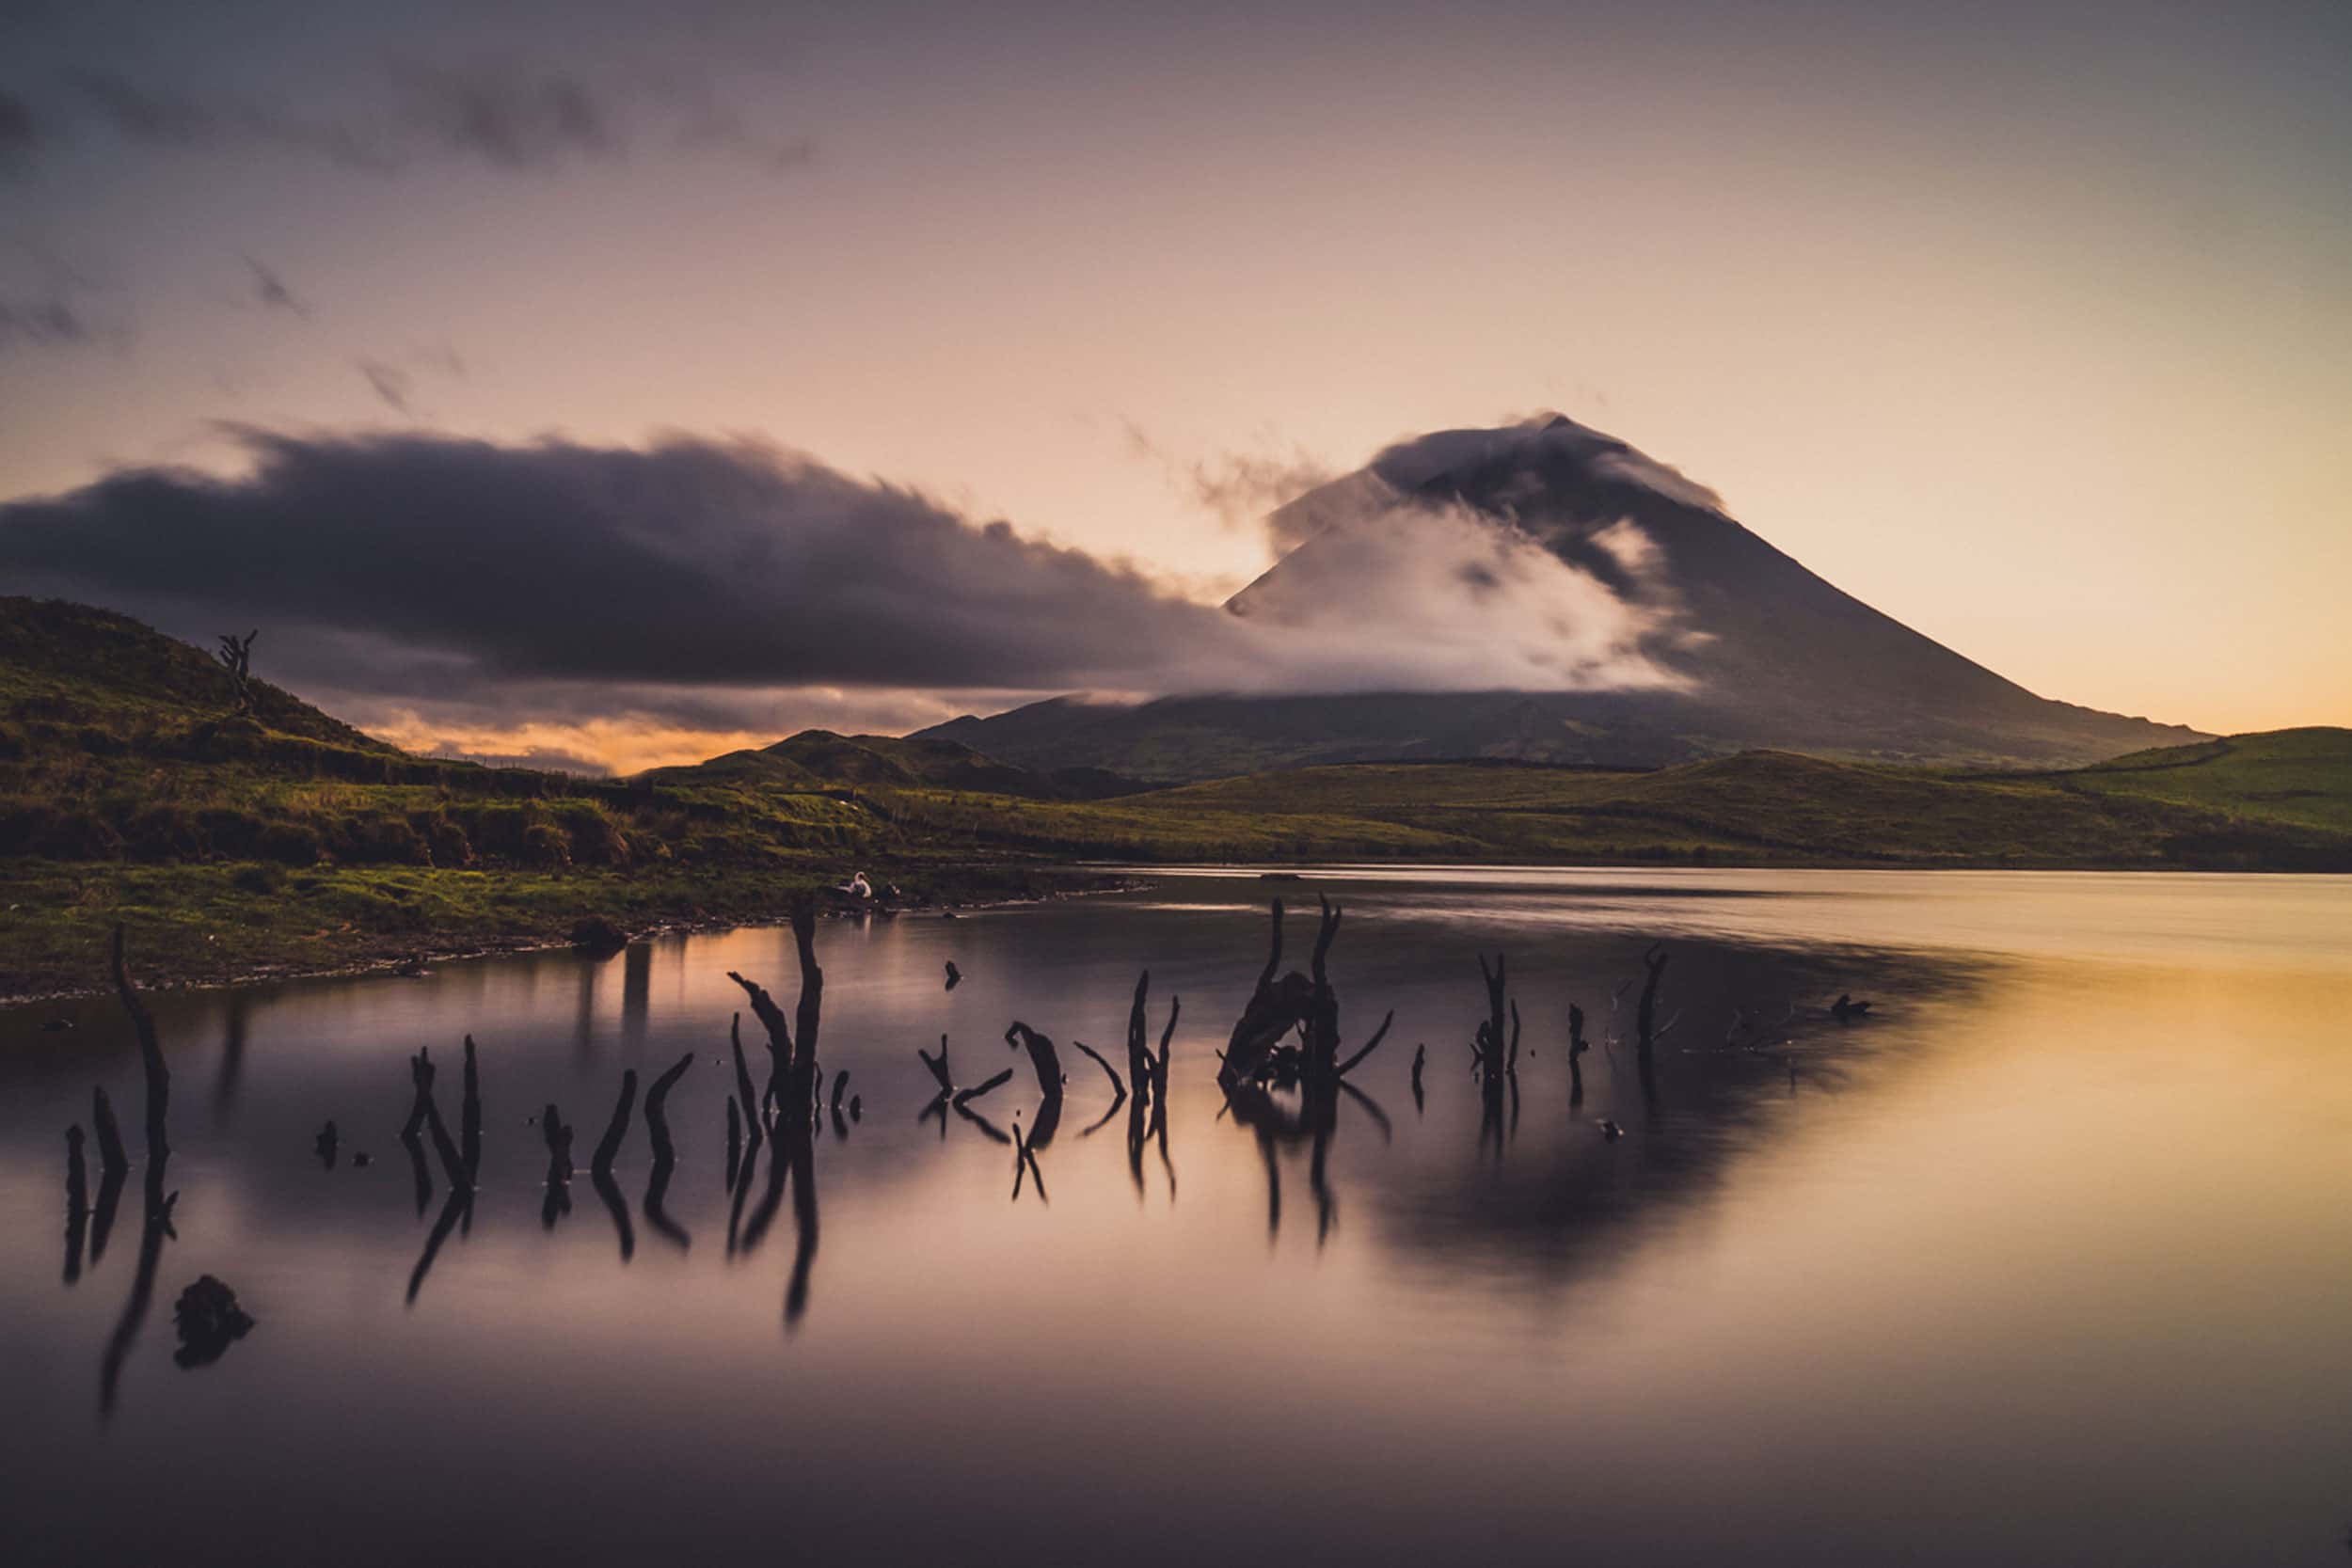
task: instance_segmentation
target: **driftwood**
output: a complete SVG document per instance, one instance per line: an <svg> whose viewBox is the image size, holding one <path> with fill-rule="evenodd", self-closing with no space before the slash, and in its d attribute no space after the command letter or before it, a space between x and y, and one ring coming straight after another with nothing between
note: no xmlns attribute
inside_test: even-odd
<svg viewBox="0 0 2352 1568"><path fill-rule="evenodd" d="M1059 1099L1064 1091L1066 1078L1060 1065L1055 1042L1020 1021L1015 1021L1009 1025L1004 1037L1009 1047L1025 1050L1037 1077L1041 1093L1049 1099Z"/></svg>
<svg viewBox="0 0 2352 1568"><path fill-rule="evenodd" d="M409 1120L401 1133L401 1140L408 1148L417 1171L420 1210L429 1194L429 1180L425 1174L417 1130L421 1125L430 1136L446 1177L453 1189L470 1191L472 1184L461 1151L452 1139L438 1110L433 1088L435 1072L427 1052L421 1049L411 1060L411 1074L416 1093Z"/></svg>
<svg viewBox="0 0 2352 1568"><path fill-rule="evenodd" d="M476 1182L480 1167L482 1108L475 1040L468 1034L463 1040L460 1152L469 1186Z"/></svg>
<svg viewBox="0 0 2352 1568"><path fill-rule="evenodd" d="M1013 1076L1013 1069L1005 1068L978 1085L956 1091L952 1098L954 1108L963 1111L971 1101L985 1096L1010 1081Z"/></svg>
<svg viewBox="0 0 2352 1568"><path fill-rule="evenodd" d="M1011 1069L1002 1069L980 1084L966 1087L956 1085L950 1063L948 1037L942 1034L938 1056L934 1057L918 1046L917 1054L938 1085L938 1092L918 1115L918 1122L936 1117L943 1140L946 1134L946 1116L950 1108L1001 1142L1004 1134L983 1117L967 1109L970 1101L979 1099L1010 1081L1014 1073Z"/></svg>
<svg viewBox="0 0 2352 1568"><path fill-rule="evenodd" d="M577 1129L564 1124L555 1104L549 1101L544 1108L541 1117L541 1130L549 1159L548 1178L551 1184L567 1183L573 1174L572 1149Z"/></svg>
<svg viewBox="0 0 2352 1568"><path fill-rule="evenodd" d="M745 990L752 1009L767 1033L771 1063L771 1091L777 1102L779 1130L789 1120L803 1125L809 1122L814 1097L818 1036L821 1011L823 974L814 953L814 907L804 898L796 904L791 916L802 978L802 989L794 1020L789 1022L765 989L731 971L728 976Z"/></svg>
<svg viewBox="0 0 2352 1568"><path fill-rule="evenodd" d="M1084 1042L1073 1039L1073 1046L1101 1067L1110 1080L1114 1092L1114 1100L1097 1122L1088 1127L1081 1135L1089 1135L1109 1122L1128 1098L1128 1091L1119 1073L1103 1054Z"/></svg>
<svg viewBox="0 0 2352 1568"><path fill-rule="evenodd" d="M402 1137L401 1142L410 1160L416 1214L421 1217L430 1202L433 1184L421 1136L410 1135Z"/></svg>
<svg viewBox="0 0 2352 1568"><path fill-rule="evenodd" d="M1231 1035L1219 1073L1220 1083L1238 1084L1255 1080L1268 1054L1302 1022L1312 997L1312 983L1295 971L1278 980L1283 946L1284 906L1279 898L1272 901L1268 958L1242 1016Z"/></svg>
<svg viewBox="0 0 2352 1568"><path fill-rule="evenodd" d="M88 1191L84 1148L85 1136L79 1124L72 1124L65 1132L68 1150L67 1190L68 1228L63 1280L69 1286L77 1282L81 1274L85 1234L88 1214Z"/></svg>
<svg viewBox="0 0 2352 1568"><path fill-rule="evenodd" d="M167 1135L168 1071L163 1058L152 1019L132 985L125 958L123 927L116 925L112 936L111 967L118 994L134 1025L147 1079L146 1132L147 1160L144 1180L144 1224L133 1286L106 1344L101 1362L101 1415L112 1413L122 1367L150 1310L164 1242L177 1237L172 1222L179 1193L167 1191L165 1183L170 1150ZM102 1192L102 1220L111 1220L111 1203Z"/></svg>
<svg viewBox="0 0 2352 1568"><path fill-rule="evenodd" d="M1138 1101L1148 1101L1152 1098L1154 1073L1149 1045L1147 1011L1150 983L1150 971L1141 972L1134 991L1126 1037L1129 1076Z"/></svg>
<svg viewBox="0 0 2352 1568"><path fill-rule="evenodd" d="M655 1231L683 1249L691 1243L690 1234L668 1215L664 1207L668 1186L675 1167L675 1150L666 1116L666 1099L688 1069L693 1064L693 1053L685 1053L674 1066L657 1077L648 1087L644 1099L644 1115L654 1156L643 1210Z"/></svg>
<svg viewBox="0 0 2352 1568"><path fill-rule="evenodd" d="M1591 1047L1584 1034L1585 1016L1581 1006L1571 1002L1569 1012L1569 1044L1568 1056L1571 1075L1570 1101L1571 1109L1581 1104L1584 1096L1580 1059Z"/></svg>
<svg viewBox="0 0 2352 1568"><path fill-rule="evenodd" d="M160 1047L153 1021L131 982L126 964L124 927L118 923L112 931L111 969L118 994L132 1022L139 1049L147 1087L145 1121L149 1159L151 1164L170 1153L167 1132L170 1080L170 1074Z"/></svg>
<svg viewBox="0 0 2352 1568"><path fill-rule="evenodd" d="M637 1097L638 1084L636 1070L630 1069L624 1071L620 1093L607 1128L592 1156L592 1175L609 1179L613 1161L625 1142Z"/></svg>
<svg viewBox="0 0 2352 1568"><path fill-rule="evenodd" d="M725 1101L726 1133L724 1179L726 1191L731 1193L735 1190L742 1156L742 1119L738 1099L730 1093Z"/></svg>
<svg viewBox="0 0 2352 1568"><path fill-rule="evenodd" d="M635 1238L628 1206L609 1168L598 1169L592 1165L591 1184L605 1207L614 1225L622 1262L626 1265L633 1259Z"/></svg>
<svg viewBox="0 0 2352 1568"><path fill-rule="evenodd" d="M411 1109L399 1135L403 1141L412 1143L418 1138L426 1119L426 1109L437 1070L429 1056L429 1048L422 1048L409 1059L413 1091Z"/></svg>
<svg viewBox="0 0 2352 1568"><path fill-rule="evenodd" d="M1644 955L1643 960L1646 974L1637 1010L1637 1049L1640 1058L1645 1065L1650 1061L1656 1034L1655 1023L1656 1006L1660 988L1669 957L1661 944L1656 944Z"/></svg>
<svg viewBox="0 0 2352 1568"><path fill-rule="evenodd" d="M761 1098L755 1090L740 1039L740 1013L736 1013L731 1018L730 1042L737 1086L737 1098L748 1125L748 1146L755 1153L762 1141Z"/></svg>
<svg viewBox="0 0 2352 1568"><path fill-rule="evenodd" d="M442 1247L449 1236L470 1212L473 1196L469 1188L460 1185L452 1187L409 1277L405 1299L407 1305L413 1306Z"/></svg>
<svg viewBox="0 0 2352 1568"><path fill-rule="evenodd" d="M773 1070L769 1089L776 1103L775 1132L771 1139L769 1179L759 1206L738 1231L731 1213L731 1240L746 1253L759 1244L788 1184L793 1188L797 1242L793 1269L785 1302L787 1328L796 1325L805 1308L818 1237L818 1212L813 1157L818 1032L821 1020L823 973L814 951L814 906L804 898L795 904L791 917L802 984L794 1017L788 1022L766 990L737 973L729 975L746 993L752 1010L766 1030ZM739 1175L738 1206L750 1184L748 1168Z"/></svg>
<svg viewBox="0 0 2352 1568"><path fill-rule="evenodd" d="M683 1074L694 1062L693 1053L688 1052L675 1064L654 1080L645 1092L644 1111L656 1165L675 1164L675 1149L666 1117L666 1100Z"/></svg>
<svg viewBox="0 0 2352 1568"><path fill-rule="evenodd" d="M1480 1085L1482 1099L1480 1147L1482 1152L1491 1144L1499 1160L1509 1134L1515 1133L1519 1101L1516 1069L1522 1027L1516 1001L1507 997L1507 956L1499 953L1490 968L1482 953L1477 956L1487 1002L1487 1017L1476 1027L1472 1070ZM1507 1100L1510 1115L1507 1131L1503 1115Z"/></svg>
<svg viewBox="0 0 2352 1568"><path fill-rule="evenodd" d="M1017 1119L1011 1132L1016 1153L1015 1164L1016 1180L1012 1196L1016 1202L1022 1191L1024 1170L1033 1179L1041 1203L1048 1200L1041 1172L1036 1158L1037 1142L1034 1137L1025 1137Z"/></svg>
<svg viewBox="0 0 2352 1568"><path fill-rule="evenodd" d="M1654 1048L1656 1037L1664 1031L1655 1025L1655 1019L1659 991L1669 957L1661 944L1655 944L1643 956L1645 976L1637 1010L1637 1062L1639 1082L1645 1101L1654 1101L1656 1096Z"/></svg>
<svg viewBox="0 0 2352 1568"><path fill-rule="evenodd" d="M1328 1151L1343 1097L1362 1105L1388 1137L1393 1129L1376 1103L1345 1083L1345 1075L1382 1044L1394 1020L1391 1012L1362 1048L1343 1058L1340 1002L1329 973L1329 957L1343 922L1343 911L1320 897L1320 921L1307 976L1294 972L1277 978L1281 958L1282 905L1275 900L1267 962L1232 1037L1218 1076L1228 1112L1253 1132L1266 1171L1269 1234L1279 1233L1282 1210L1279 1149L1302 1142L1309 1148L1309 1183L1316 1201L1318 1243L1328 1236L1337 1208L1327 1179ZM1277 1100L1277 1091L1296 1089L1296 1101ZM1299 1037L1295 1046L1285 1038L1294 1029Z"/></svg>
<svg viewBox="0 0 2352 1568"><path fill-rule="evenodd" d="M128 1170L129 1163L117 1120L105 1090L102 1085L93 1089L93 1120L103 1171L118 1173Z"/></svg>
<svg viewBox="0 0 2352 1568"><path fill-rule="evenodd" d="M1063 1107L1065 1081L1055 1042L1017 1020L1009 1025L1005 1037L1009 1047L1025 1050L1039 1083L1041 1100L1027 1136L1028 1145L1037 1148L1048 1146L1057 1132Z"/></svg>

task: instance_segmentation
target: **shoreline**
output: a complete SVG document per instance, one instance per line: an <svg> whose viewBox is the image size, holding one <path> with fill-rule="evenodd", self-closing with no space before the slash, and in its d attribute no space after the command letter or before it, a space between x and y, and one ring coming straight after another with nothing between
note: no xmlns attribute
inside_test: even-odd
<svg viewBox="0 0 2352 1568"><path fill-rule="evenodd" d="M430 933L342 931L303 943L342 952L315 962L262 958L221 964L210 951L200 971L172 951L140 955L141 925L153 936L161 924L125 914L131 971L141 992L224 990L253 985L376 975L392 978L410 966L580 948L568 929L596 912L593 898L582 898L574 914L519 923L506 929L435 937ZM1153 885L1146 879L1090 867L1024 866L1017 868L1024 891L993 891L979 876L960 890L926 893L910 901L860 907L842 896L819 895L818 918L948 919L966 912L1131 892ZM614 923L631 944L649 938L778 926L788 920L792 902L810 890L797 887L782 895L719 911L674 911ZM29 975L0 976L0 1011L105 996L113 988L106 977L70 978L56 965L44 976L37 965ZM93 930L91 955L103 954L103 938ZM205 932L205 945L215 948L217 933ZM7 913L22 913L22 905L10 903ZM1031 887L1048 881L1077 885Z"/></svg>

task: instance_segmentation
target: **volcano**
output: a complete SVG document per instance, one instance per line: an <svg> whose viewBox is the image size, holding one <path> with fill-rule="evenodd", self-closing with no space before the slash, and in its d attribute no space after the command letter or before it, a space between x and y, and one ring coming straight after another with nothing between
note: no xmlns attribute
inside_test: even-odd
<svg viewBox="0 0 2352 1568"><path fill-rule="evenodd" d="M1556 415L1506 427L1441 432L1391 445L1363 469L1306 493L1266 519L1287 554L1226 604L1232 614L1310 636L1336 616L1413 610L1399 636L1425 635L1433 612L1452 641L1491 635L1536 677L1505 689L1343 691L1291 695L1186 694L1131 704L1058 697L986 718L965 716L923 732L1028 768L1097 768L1149 781L1189 781L1273 768L1354 761L1486 758L1649 768L1763 747L1883 763L1965 767L2072 766L2204 737L2200 731L2043 699L1844 593L1730 517L1713 493L1620 440ZM1533 578L1510 564L1538 549L1547 569ZM1493 546L1482 556L1461 552L1466 528ZM1546 601L1531 622L1531 590Z"/></svg>

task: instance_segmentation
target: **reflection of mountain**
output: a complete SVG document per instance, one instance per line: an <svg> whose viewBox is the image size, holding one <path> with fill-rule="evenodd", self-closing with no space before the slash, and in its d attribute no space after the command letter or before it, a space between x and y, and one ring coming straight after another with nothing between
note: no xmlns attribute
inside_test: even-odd
<svg viewBox="0 0 2352 1568"><path fill-rule="evenodd" d="M1760 746L1905 761L2072 764L2197 738L2197 732L2043 700L1844 594L1725 515L1712 495L1613 438L1558 418L1502 429L1445 432L1390 448L1364 469L1298 499L1270 519L1276 537L1296 546L1228 604L1239 615L1294 625L1358 610L1422 636L1434 601L1447 632L1522 644L1529 685L1582 689L1263 697L1176 697L1128 708L1053 701L927 731L1025 767L1102 767L1139 778L1200 778L1306 762L1481 756L1649 766ZM1487 558L1455 560L1466 517L1501 541Z"/></svg>
<svg viewBox="0 0 2352 1568"><path fill-rule="evenodd" d="M1923 1014L1971 990L1979 973L1953 959L1867 950L1781 949L1677 939L1661 993L1655 1099L1645 1099L1629 1037L1604 1049L1609 1032L1632 1036L1635 990L1625 992L1613 1018L1608 997L1639 968L1635 942L1568 982L1588 1011L1583 1102L1572 1107L1556 1018L1531 1010L1514 1133L1500 1159L1480 1148L1473 1105L1454 1084L1430 1096L1427 1119L1459 1152L1404 1162L1360 1124L1343 1136L1335 1184L1377 1213L1380 1240L1407 1263L1502 1279L1562 1281L1621 1257L1650 1229L1713 1195L1737 1160L1774 1135L1781 1107L1835 1090L1863 1057L1907 1047ZM1843 1028L1820 1012L1821 999L1866 986L1898 1015ZM1431 1042L1431 1080L1458 1078L1455 1045ZM1464 1034L1479 1010L1474 973L1463 991ZM1736 1037L1755 1051L1726 1044L1743 1009L1754 1024ZM1611 1142L1598 1130L1602 1117L1620 1123L1626 1135ZM1804 1017L1788 1022L1789 1002L1806 1002ZM1356 1001L1359 1013L1375 1002L1370 993Z"/></svg>

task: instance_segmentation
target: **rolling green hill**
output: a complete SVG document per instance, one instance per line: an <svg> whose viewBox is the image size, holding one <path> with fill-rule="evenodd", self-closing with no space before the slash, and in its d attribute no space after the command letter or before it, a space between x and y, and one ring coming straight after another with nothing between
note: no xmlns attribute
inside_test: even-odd
<svg viewBox="0 0 2352 1568"><path fill-rule="evenodd" d="M1861 765L1767 751L1653 770L1618 770L1492 762L1353 764L1255 774L1089 804L986 801L931 789L882 793L889 810L936 839L1017 843L1041 852L1138 859L1301 860L1342 856L1717 863L2352 870L2352 731L2287 731L2136 755L2130 763L2060 773L1967 775ZM2228 747L2222 766L2197 758Z"/></svg>
<svg viewBox="0 0 2352 1568"><path fill-rule="evenodd" d="M0 598L0 995L94 982L106 927L130 920L153 976L215 979L560 938L584 914L625 923L760 919L856 868L904 889L901 905L1034 890L1080 862L1277 863L1378 859L1593 863L2352 870L2352 730L2304 728L2136 753L2074 771L1993 774L1900 768L1762 750L1645 771L1494 761L1351 764L1296 768L1150 791L1104 775L1036 774L945 740L804 733L770 747L625 779L596 779L415 756L376 741L277 689L257 684L249 712L234 712L230 680L206 655L120 616L75 606Z"/></svg>

